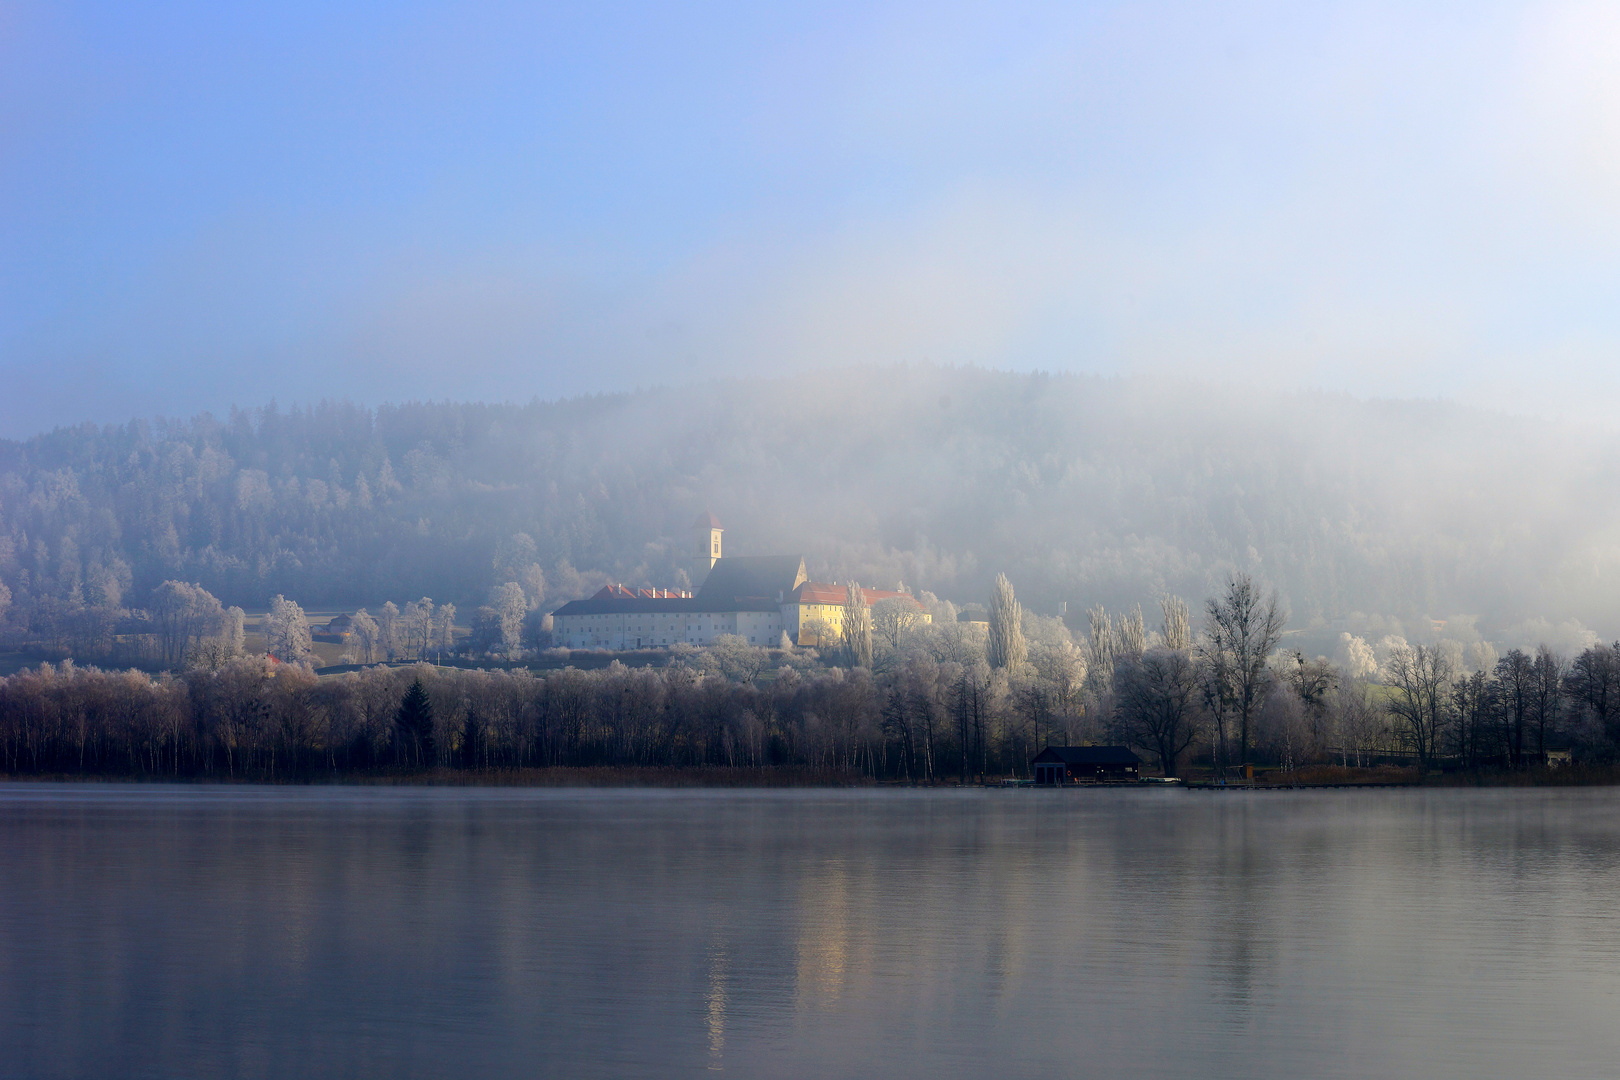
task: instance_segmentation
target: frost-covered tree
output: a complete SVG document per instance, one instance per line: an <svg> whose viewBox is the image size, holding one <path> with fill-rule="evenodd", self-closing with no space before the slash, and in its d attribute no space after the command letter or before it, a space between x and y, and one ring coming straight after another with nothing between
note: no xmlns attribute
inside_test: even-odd
<svg viewBox="0 0 1620 1080"><path fill-rule="evenodd" d="M524 532L514 534L499 544L493 562L497 582L516 582L522 588L528 611L535 611L545 599L547 583L545 574L538 561L538 548L532 536Z"/></svg>
<svg viewBox="0 0 1620 1080"><path fill-rule="evenodd" d="M1341 632L1340 638L1339 660L1352 680L1365 680L1373 678L1378 672L1379 666L1374 650L1364 639L1346 632Z"/></svg>
<svg viewBox="0 0 1620 1080"><path fill-rule="evenodd" d="M209 635L198 639L189 648L186 658L188 668L215 672L231 661L243 655L245 643L245 612L239 607L233 606L224 610L217 625Z"/></svg>
<svg viewBox="0 0 1620 1080"><path fill-rule="evenodd" d="M747 683L756 678L763 669L769 655L767 649L750 645L743 636L729 634L719 634L707 648L708 658L721 675L733 682Z"/></svg>
<svg viewBox="0 0 1620 1080"><path fill-rule="evenodd" d="M916 602L906 597L894 597L881 600L872 606L871 613L874 638L890 651L898 650L907 632L919 618Z"/></svg>
<svg viewBox="0 0 1620 1080"><path fill-rule="evenodd" d="M429 597L424 597L419 600L407 602L401 618L405 653L419 659L423 657L431 646L434 626L433 619L434 602Z"/></svg>
<svg viewBox="0 0 1620 1080"><path fill-rule="evenodd" d="M264 620L265 633L270 653L283 662L294 663L307 661L313 652L313 642L305 614L299 605L279 594L270 601L270 609Z"/></svg>
<svg viewBox="0 0 1620 1080"><path fill-rule="evenodd" d="M872 622L871 611L866 601L864 592L858 582L851 581L846 588L846 597L842 615L842 638L852 666L870 668L872 663Z"/></svg>
<svg viewBox="0 0 1620 1080"><path fill-rule="evenodd" d="M226 609L224 627L222 635L232 658L243 655L245 648L245 611L240 607L234 605Z"/></svg>
<svg viewBox="0 0 1620 1080"><path fill-rule="evenodd" d="M521 651L523 623L528 610L526 597L520 584L516 582L509 582L491 589L489 605L499 629L501 652L507 656L515 656Z"/></svg>
<svg viewBox="0 0 1620 1080"><path fill-rule="evenodd" d="M1100 604L1088 611L1089 635L1087 643L1089 676L1098 690L1105 689L1112 685L1114 669L1119 650L1111 616Z"/></svg>
<svg viewBox="0 0 1620 1080"><path fill-rule="evenodd" d="M401 650L401 619L399 609L391 600L384 604L377 617L379 651L384 658L390 661L394 660Z"/></svg>
<svg viewBox="0 0 1620 1080"><path fill-rule="evenodd" d="M1138 603L1121 621L1119 637L1121 655L1133 661L1139 659L1147 648L1145 623L1142 609Z"/></svg>
<svg viewBox="0 0 1620 1080"><path fill-rule="evenodd" d="M1165 647L1175 651L1188 651L1192 646L1190 627L1189 609L1185 600L1178 596L1167 594L1161 598L1162 632Z"/></svg>
<svg viewBox="0 0 1620 1080"><path fill-rule="evenodd" d="M177 667L185 658L192 646L203 638L218 635L224 620L224 611L218 599L198 585L172 580L163 582L153 592L149 610L157 633L163 663Z"/></svg>
<svg viewBox="0 0 1620 1080"><path fill-rule="evenodd" d="M454 604L445 603L438 609L433 637L433 646L436 651L443 652L453 651L455 643L454 638L454 624L456 609Z"/></svg>
<svg viewBox="0 0 1620 1080"><path fill-rule="evenodd" d="M1016 599L1012 585L1005 574L998 574L994 582L989 610L989 629L987 657L991 666L998 669L1017 670L1027 661L1027 651L1022 629L1023 617L1021 606Z"/></svg>
<svg viewBox="0 0 1620 1080"><path fill-rule="evenodd" d="M373 663L377 659L381 637L379 625L366 609L362 608L351 617L351 632L358 657L362 663Z"/></svg>

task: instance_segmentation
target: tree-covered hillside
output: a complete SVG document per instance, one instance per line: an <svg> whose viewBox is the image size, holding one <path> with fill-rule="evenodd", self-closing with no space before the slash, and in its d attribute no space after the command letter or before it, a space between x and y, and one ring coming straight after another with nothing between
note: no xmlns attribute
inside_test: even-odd
<svg viewBox="0 0 1620 1080"><path fill-rule="evenodd" d="M691 518L707 506L725 522L727 553L804 552L816 576L926 589L961 602L986 600L993 575L1004 570L1035 612L1142 603L1165 591L1202 598L1236 567L1276 584L1298 627L1401 628L1419 638L1432 618L1504 628L1528 619L1581 620L1609 637L1620 630L1620 506L1611 440L1439 403L1375 402L1321 394L1259 394L1235 388L921 367L726 382L523 405L418 403L368 410L344 404L235 411L227 418L66 429L0 446L0 580L10 600L2 619L13 629L87 608L140 608L163 580L195 581L228 603L259 610L278 592L312 608L352 607L426 595L471 606L525 565L544 569L548 606L613 579L636 585L678 584Z"/></svg>

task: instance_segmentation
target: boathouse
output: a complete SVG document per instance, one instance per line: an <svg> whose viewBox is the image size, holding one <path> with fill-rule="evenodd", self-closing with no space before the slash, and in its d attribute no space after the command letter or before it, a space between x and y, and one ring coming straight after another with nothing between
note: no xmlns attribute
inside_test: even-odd
<svg viewBox="0 0 1620 1080"><path fill-rule="evenodd" d="M1048 786L1069 783L1132 782L1139 779L1141 761L1129 748L1122 746L1048 746L1031 760L1035 784Z"/></svg>

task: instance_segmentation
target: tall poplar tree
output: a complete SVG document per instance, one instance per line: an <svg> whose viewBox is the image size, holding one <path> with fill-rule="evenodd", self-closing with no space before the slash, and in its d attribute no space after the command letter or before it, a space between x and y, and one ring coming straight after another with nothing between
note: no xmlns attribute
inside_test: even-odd
<svg viewBox="0 0 1620 1080"><path fill-rule="evenodd" d="M871 612L860 584L852 581L848 584L842 618L842 632L845 646L848 651L852 666L871 668L873 653Z"/></svg>
<svg viewBox="0 0 1620 1080"><path fill-rule="evenodd" d="M992 667L1015 670L1024 664L1027 658L1027 650L1022 631L1022 612L1010 582L1004 574L998 574L993 586L989 615L989 636L987 657Z"/></svg>

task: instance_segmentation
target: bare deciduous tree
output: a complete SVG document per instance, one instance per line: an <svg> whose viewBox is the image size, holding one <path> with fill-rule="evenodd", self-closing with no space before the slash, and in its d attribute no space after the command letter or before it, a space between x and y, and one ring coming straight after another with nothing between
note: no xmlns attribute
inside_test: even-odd
<svg viewBox="0 0 1620 1080"><path fill-rule="evenodd" d="M1364 755L1381 745L1383 741L1382 713L1372 702L1368 685L1363 681L1355 679L1342 680L1330 699L1330 723L1339 746L1341 764L1347 767L1353 764L1360 768L1365 762Z"/></svg>
<svg viewBox="0 0 1620 1080"><path fill-rule="evenodd" d="M1304 707L1310 743L1308 749L1311 754L1319 754L1325 746L1327 733L1327 714L1330 694L1339 681L1339 670L1324 658L1308 659L1297 649L1287 654L1283 668L1283 676Z"/></svg>
<svg viewBox="0 0 1620 1080"><path fill-rule="evenodd" d="M801 624L798 645L815 648L825 648L835 643L838 637L837 630L830 620L817 616L811 616Z"/></svg>
<svg viewBox="0 0 1620 1080"><path fill-rule="evenodd" d="M1538 649L1534 662L1535 690L1532 706L1536 737L1536 756L1541 765L1547 762L1547 736L1557 725L1562 705L1562 696L1565 667L1564 660L1543 643Z"/></svg>
<svg viewBox="0 0 1620 1080"><path fill-rule="evenodd" d="M1394 692L1387 704L1387 710L1403 724L1405 737L1418 756L1420 768L1427 771L1436 755L1439 735L1448 708L1450 683L1453 674L1443 650L1433 646L1407 645L1393 649L1388 662L1388 680Z"/></svg>
<svg viewBox="0 0 1620 1080"><path fill-rule="evenodd" d="M1146 651L1138 659L1124 659L1115 669L1115 718L1117 734L1126 741L1157 756L1164 776L1176 776L1179 757L1201 734L1201 716L1198 679L1193 660L1186 650L1159 648Z"/></svg>
<svg viewBox="0 0 1620 1080"><path fill-rule="evenodd" d="M1236 573L1229 579L1224 596L1207 601L1208 635L1202 654L1205 662L1238 725L1238 764L1247 763L1252 723L1264 699L1268 683L1267 661L1280 639L1286 620L1274 591L1264 593L1248 574Z"/></svg>
<svg viewBox="0 0 1620 1080"><path fill-rule="evenodd" d="M1525 755L1525 733L1533 711L1536 694L1536 672L1534 659L1522 650L1515 648L1499 660L1495 668L1500 722L1505 753L1511 766L1517 767L1523 764Z"/></svg>
<svg viewBox="0 0 1620 1080"><path fill-rule="evenodd" d="M1601 737L1613 742L1620 733L1620 677L1620 641L1612 645L1598 644L1583 650L1572 662L1565 678L1566 691L1579 709L1583 709L1591 719Z"/></svg>

